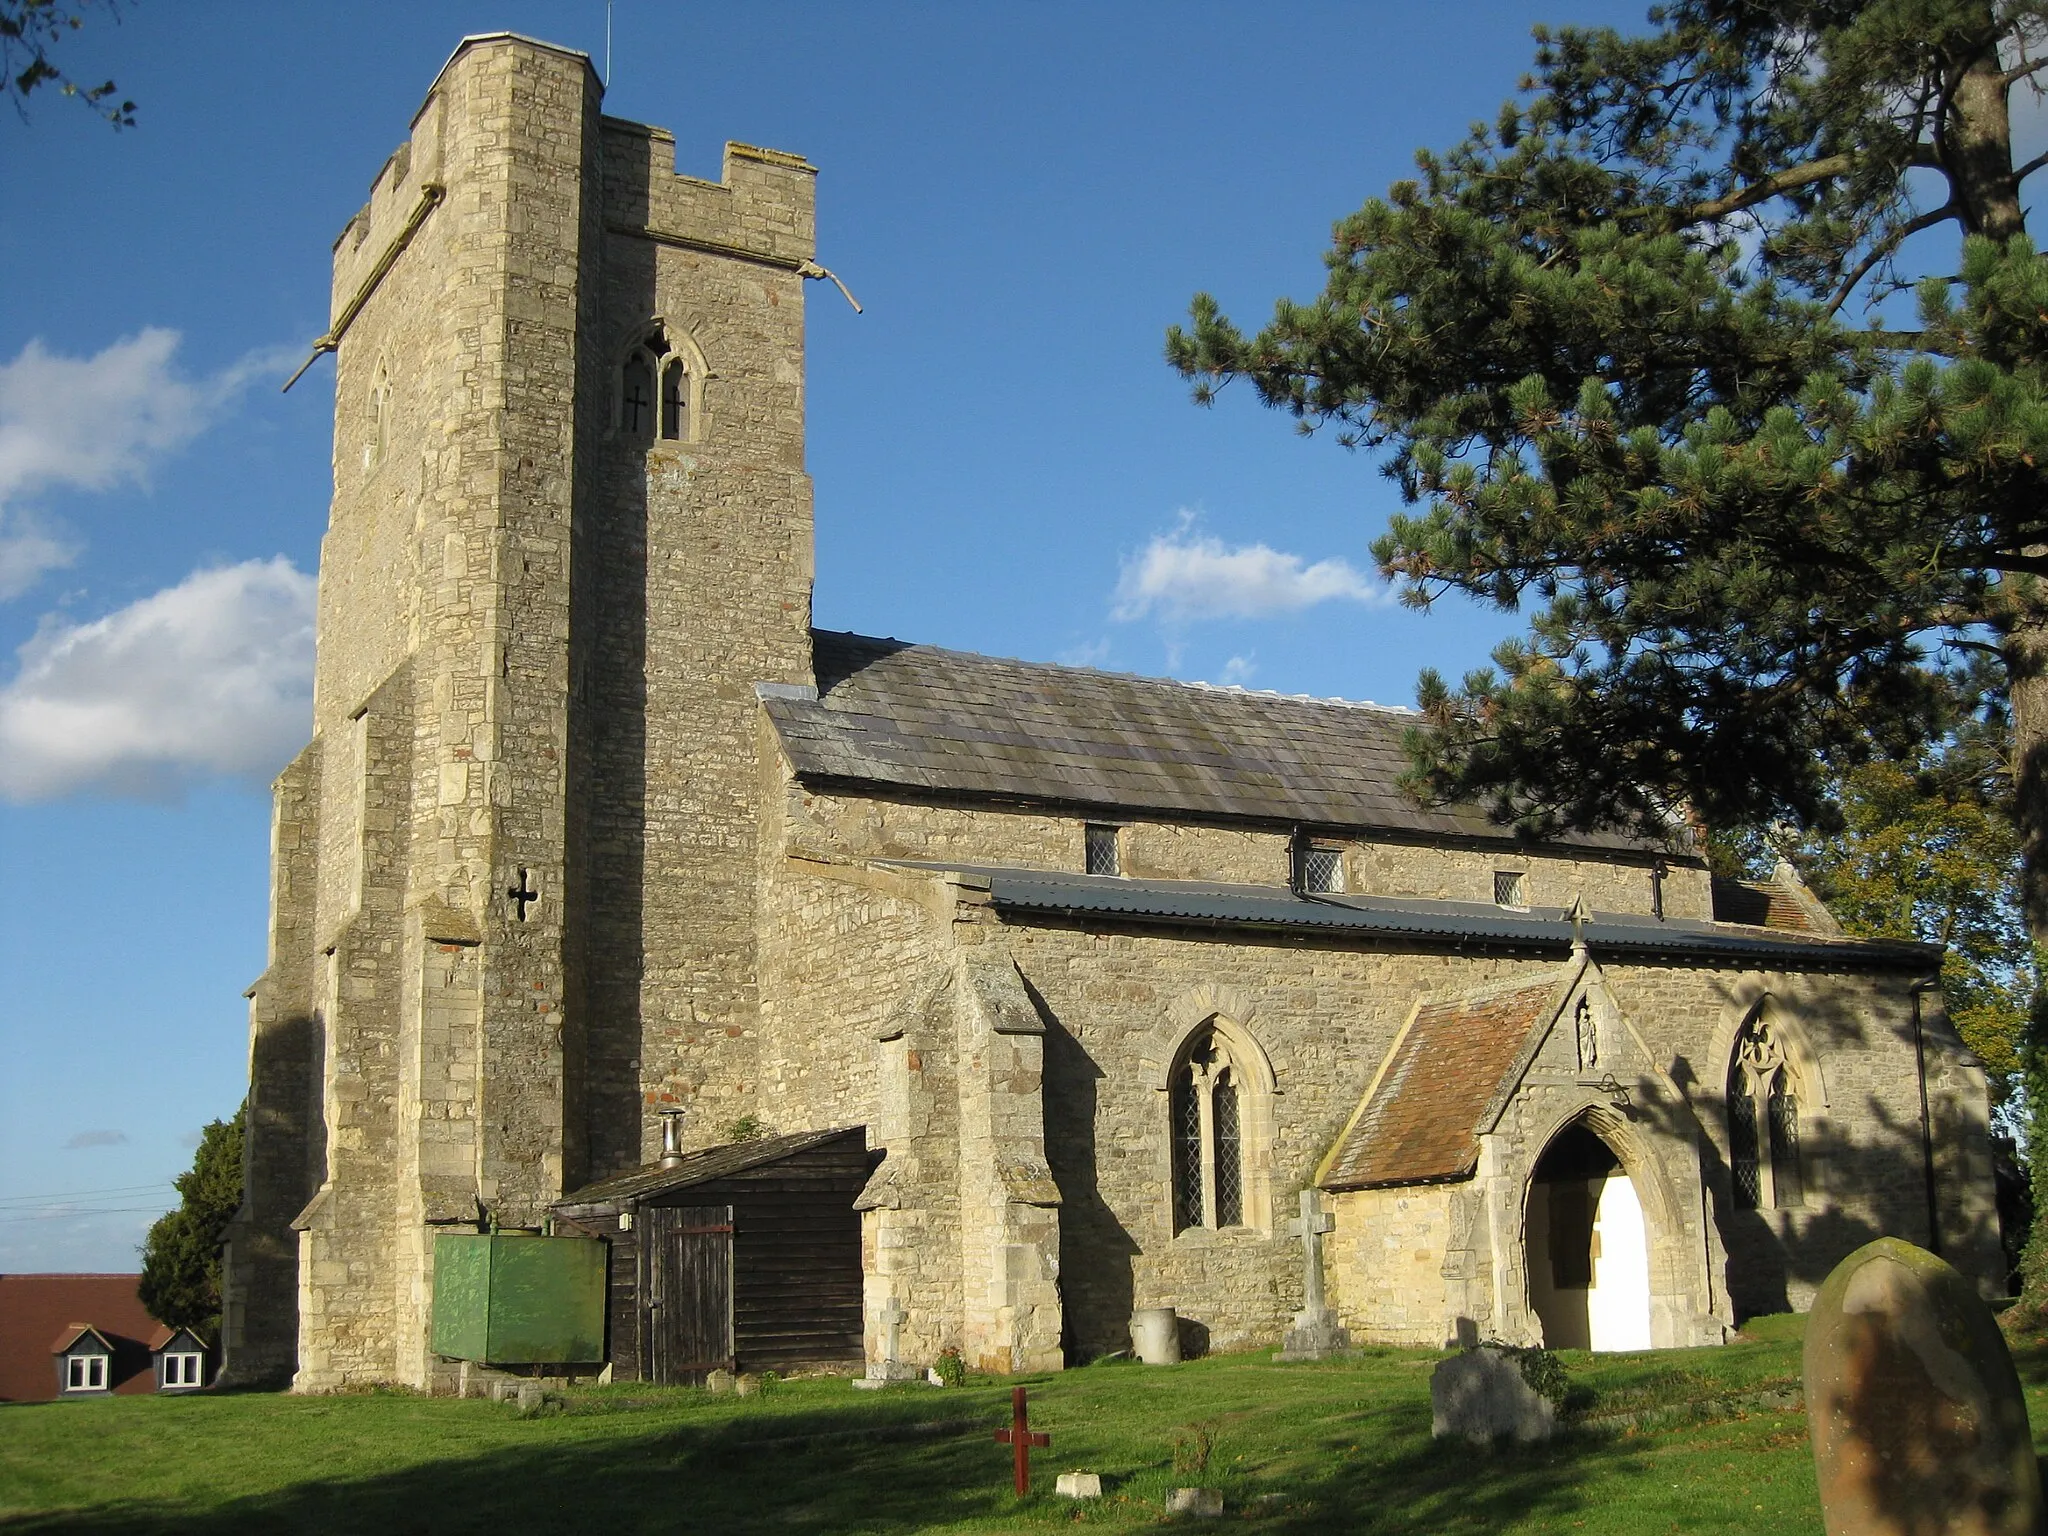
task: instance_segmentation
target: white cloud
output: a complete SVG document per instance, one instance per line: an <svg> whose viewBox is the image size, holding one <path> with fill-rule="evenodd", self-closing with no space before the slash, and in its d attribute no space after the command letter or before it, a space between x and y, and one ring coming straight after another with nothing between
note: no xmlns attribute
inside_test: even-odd
<svg viewBox="0 0 2048 1536"><path fill-rule="evenodd" d="M1327 601L1379 601L1385 594L1381 585L1342 559L1330 558L1306 565L1300 556L1277 551L1262 543L1229 548L1216 538L1195 535L1192 515L1184 513L1174 531L1155 536L1137 556L1123 563L1111 617L1127 622L1155 614L1171 623L1228 618L1260 618L1299 611Z"/></svg>
<svg viewBox="0 0 2048 1536"><path fill-rule="evenodd" d="M280 557L195 572L184 581L93 622L75 625L51 618L22 649L18 675L0 691L0 798L26 802L85 792L149 798L170 798L192 781L217 774L267 779L285 763L309 730L315 582Z"/></svg>
<svg viewBox="0 0 2048 1536"><path fill-rule="evenodd" d="M79 545L49 528L33 514L20 511L11 512L0 504L0 602L8 601L26 591L46 572L72 564L79 551Z"/></svg>
<svg viewBox="0 0 2048 1536"><path fill-rule="evenodd" d="M218 374L199 378L184 377L173 365L180 333L151 327L85 358L54 354L32 339L11 362L0 363L0 602L19 595L46 571L71 563L78 546L21 508L22 499L58 487L102 491L121 485L145 483L151 466L204 431L251 380L277 367L281 353L255 352Z"/></svg>
<svg viewBox="0 0 2048 1536"><path fill-rule="evenodd" d="M1225 663L1218 681L1225 686L1246 686L1258 670L1255 657L1232 655Z"/></svg>

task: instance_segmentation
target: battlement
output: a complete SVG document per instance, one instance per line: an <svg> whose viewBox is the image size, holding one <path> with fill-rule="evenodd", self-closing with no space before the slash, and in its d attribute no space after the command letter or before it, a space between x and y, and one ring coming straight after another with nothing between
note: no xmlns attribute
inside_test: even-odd
<svg viewBox="0 0 2048 1536"><path fill-rule="evenodd" d="M728 141L718 182L676 173L674 135L656 126L607 117L603 119L604 219L609 229L755 257L792 270L815 255L815 167L800 155Z"/></svg>

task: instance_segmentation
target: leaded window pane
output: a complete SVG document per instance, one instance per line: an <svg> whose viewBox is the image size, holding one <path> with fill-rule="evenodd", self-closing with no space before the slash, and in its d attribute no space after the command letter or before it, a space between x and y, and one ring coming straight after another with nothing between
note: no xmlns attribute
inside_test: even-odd
<svg viewBox="0 0 2048 1536"><path fill-rule="evenodd" d="M1342 849L1314 844L1306 844L1299 850L1299 887L1304 892L1314 894L1331 894L1341 892L1343 885Z"/></svg>
<svg viewBox="0 0 2048 1536"><path fill-rule="evenodd" d="M1173 1192L1175 1230L1202 1224L1204 1218L1202 1179L1202 1130L1199 1098L1192 1072L1184 1067L1176 1076L1172 1093Z"/></svg>
<svg viewBox="0 0 2048 1536"><path fill-rule="evenodd" d="M1803 1185L1799 1164L1798 1113L1796 1094L1788 1090L1782 1070L1774 1081L1768 1100L1768 1118L1774 1202L1779 1207L1803 1206Z"/></svg>
<svg viewBox="0 0 2048 1536"><path fill-rule="evenodd" d="M1494 901L1497 906L1519 909L1527 907L1526 876L1522 871L1496 871L1494 877Z"/></svg>
<svg viewBox="0 0 2048 1536"><path fill-rule="evenodd" d="M1730 1141L1735 1203L1740 1209L1756 1209L1761 1203L1758 1126L1755 1101L1745 1074L1738 1068L1731 1080L1728 1099Z"/></svg>
<svg viewBox="0 0 2048 1536"><path fill-rule="evenodd" d="M1227 1073L1217 1083L1211 1100L1215 1143L1216 1224L1220 1227L1242 1224L1242 1173L1239 1096L1235 1082Z"/></svg>
<svg viewBox="0 0 2048 1536"><path fill-rule="evenodd" d="M1115 825L1092 824L1085 827L1085 873L1095 876L1116 876L1121 873L1118 844L1118 829Z"/></svg>

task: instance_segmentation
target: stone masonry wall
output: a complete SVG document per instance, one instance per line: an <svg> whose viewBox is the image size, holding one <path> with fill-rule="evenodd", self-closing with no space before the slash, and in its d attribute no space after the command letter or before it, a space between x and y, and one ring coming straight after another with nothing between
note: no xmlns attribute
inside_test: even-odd
<svg viewBox="0 0 2048 1536"><path fill-rule="evenodd" d="M811 487L803 465L803 281L794 268L812 253L813 169L796 157L729 145L721 184L676 176L673 141L662 131L606 120L604 135L604 298L601 325L588 344L603 363L596 495L585 543L588 585L576 627L579 742L587 737L588 1030L582 1108L590 1178L636 1166L656 1154L660 1103L687 1105L686 1138L697 1146L719 1140L723 1126L754 1107L758 1093L755 683L810 683ZM635 441L615 415L622 363L656 325L705 380L683 441Z"/></svg>
<svg viewBox="0 0 2048 1536"><path fill-rule="evenodd" d="M1083 829L1090 817L854 794L794 790L788 816L794 844L854 857L942 861L1075 871L1084 870ZM1524 871L1531 905L1565 906L1579 890L1601 911L1651 912L1652 886L1647 861L1595 855L1525 851L1506 843L1493 850L1404 841L1363 832L1346 844L1345 889L1358 894L1492 903L1495 871ZM1251 829L1140 817L1102 817L1121 824L1122 873L1130 878L1183 879L1285 886L1289 880L1291 835L1284 829ZM1673 859L1663 886L1665 912L1671 917L1711 917L1711 895L1706 870Z"/></svg>

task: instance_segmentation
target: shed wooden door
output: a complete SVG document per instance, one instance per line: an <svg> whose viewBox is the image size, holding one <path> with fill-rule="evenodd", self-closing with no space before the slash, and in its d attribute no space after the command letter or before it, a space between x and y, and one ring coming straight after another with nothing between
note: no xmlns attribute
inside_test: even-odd
<svg viewBox="0 0 2048 1536"><path fill-rule="evenodd" d="M733 1210L730 1205L642 1208L642 1292L645 1317L643 1336L648 1342L648 1376L658 1383L698 1383L710 1370L734 1368L733 1287Z"/></svg>

